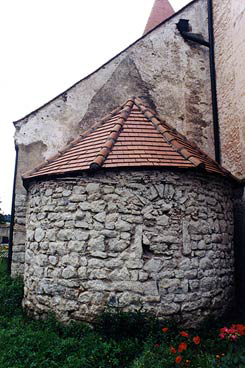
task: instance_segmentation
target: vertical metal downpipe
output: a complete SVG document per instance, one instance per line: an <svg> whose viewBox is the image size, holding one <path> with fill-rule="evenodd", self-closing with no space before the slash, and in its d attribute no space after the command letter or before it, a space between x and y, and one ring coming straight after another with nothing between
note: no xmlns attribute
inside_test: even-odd
<svg viewBox="0 0 245 368"><path fill-rule="evenodd" d="M11 218L10 228L9 243L8 256L7 267L7 271L10 275L11 273L12 253L13 249L13 232L14 228L15 208L15 201L16 181L17 174L18 156L18 147L19 146L15 145L16 155L15 162L14 177L13 186L12 199Z"/></svg>
<svg viewBox="0 0 245 368"><path fill-rule="evenodd" d="M212 0L207 0L208 10L208 25L209 43L210 47L209 48L210 70L211 88L212 99L213 121L214 138L215 152L215 158L216 160L220 165L221 161L221 156L220 139L219 120L218 115L217 96L216 75L215 66L214 43L213 19L213 13Z"/></svg>

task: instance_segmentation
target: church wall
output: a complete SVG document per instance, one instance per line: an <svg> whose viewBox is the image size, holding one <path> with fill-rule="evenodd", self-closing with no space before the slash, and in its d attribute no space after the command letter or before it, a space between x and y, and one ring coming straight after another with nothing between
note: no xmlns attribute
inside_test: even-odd
<svg viewBox="0 0 245 368"><path fill-rule="evenodd" d="M201 33L207 40L207 16L206 1L200 0L191 4L182 11L128 48L94 73L87 77L43 107L32 113L23 119L15 123L16 128L15 141L20 146L19 155L19 162L17 175L18 187L16 193L16 211L14 239L14 249L12 274L23 273L18 271L20 263L24 260L25 211L26 191L22 185L20 176L26 171L31 169L54 153L71 139L75 137L96 121L121 104L132 95L139 96L155 109L163 120L172 125L210 155L214 156L211 100L210 93L209 62L208 49L197 44L185 42L177 30L176 24L180 18L189 19L194 33Z"/></svg>
<svg viewBox="0 0 245 368"><path fill-rule="evenodd" d="M221 143L222 149L222 165L231 171L232 173L240 178L245 178L245 71L245 5L244 1L238 0L213 0L214 20L215 52L219 117Z"/></svg>
<svg viewBox="0 0 245 368"><path fill-rule="evenodd" d="M161 170L119 171L104 170L93 174L84 174L77 178L63 178L31 184L28 199L27 232L24 306L36 316L45 316L51 309L63 322L72 319L91 321L107 307L153 312L164 319L173 316L178 320L194 325L209 315L220 315L232 305L234 293L233 216L233 201L232 188L229 182L213 176L194 172Z"/></svg>

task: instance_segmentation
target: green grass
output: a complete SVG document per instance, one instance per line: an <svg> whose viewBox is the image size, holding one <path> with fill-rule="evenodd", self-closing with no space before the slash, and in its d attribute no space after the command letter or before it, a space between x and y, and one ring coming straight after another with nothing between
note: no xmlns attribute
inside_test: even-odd
<svg viewBox="0 0 245 368"><path fill-rule="evenodd" d="M179 366L183 367L208 368L216 367L225 368L245 368L245 337L241 337L234 343L219 338L219 328L224 326L224 322L207 321L205 325L197 331L188 331L189 336L185 338L180 335L181 327L173 323L167 323L163 324L153 316L140 313L104 313L93 327L80 323L71 323L67 326L62 325L51 316L46 321L36 321L26 316L22 310L21 303L23 292L22 280L12 280L6 274L6 260L0 260L0 344L1 348L0 359L0 368L86 368L173 368ZM170 345L178 349L179 344L184 341L188 344L187 350L176 354L170 352ZM200 336L201 342L197 346L192 342L195 335ZM177 355L182 355L182 362L177 365L175 361ZM226 323L243 322L233 318L231 322ZM165 332L161 331L163 326L169 329Z"/></svg>

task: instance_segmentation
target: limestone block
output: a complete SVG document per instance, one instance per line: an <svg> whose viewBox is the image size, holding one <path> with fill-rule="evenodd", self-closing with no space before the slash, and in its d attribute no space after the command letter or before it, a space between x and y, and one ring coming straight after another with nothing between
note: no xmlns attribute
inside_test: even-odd
<svg viewBox="0 0 245 368"><path fill-rule="evenodd" d="M92 238L89 240L88 245L91 249L93 251L101 251L101 252L105 251L105 237L102 235L96 238Z"/></svg>
<svg viewBox="0 0 245 368"><path fill-rule="evenodd" d="M131 248L134 253L137 259L138 258L142 258L143 250L142 245L143 227L142 225L136 225L135 229L134 238L134 243L133 243Z"/></svg>
<svg viewBox="0 0 245 368"><path fill-rule="evenodd" d="M46 231L46 239L49 241L55 241L56 239L56 230L54 229L50 229Z"/></svg>
<svg viewBox="0 0 245 368"><path fill-rule="evenodd" d="M53 264L51 265L56 266L58 262L58 257L56 256L49 256L48 260L50 264Z"/></svg>
<svg viewBox="0 0 245 368"><path fill-rule="evenodd" d="M103 192L106 194L114 193L115 189L113 186L108 185L104 185L102 188Z"/></svg>
<svg viewBox="0 0 245 368"><path fill-rule="evenodd" d="M62 191L62 196L66 197L70 196L72 192L71 191L71 190L66 189Z"/></svg>
<svg viewBox="0 0 245 368"><path fill-rule="evenodd" d="M74 234L72 230L68 229L61 229L63 230L59 230L57 234L57 239L60 240L64 241L65 240L73 240L74 238ZM77 240L81 240L83 239L79 239ZM86 240L85 238L84 240Z"/></svg>
<svg viewBox="0 0 245 368"><path fill-rule="evenodd" d="M189 279L188 280L192 279L196 279L197 277L197 272L199 272L195 269L191 269L186 271L185 272L185 278Z"/></svg>
<svg viewBox="0 0 245 368"><path fill-rule="evenodd" d="M83 292L80 294L78 299L79 303L83 303L88 304L92 298L92 294L90 292L86 291L84 292Z"/></svg>
<svg viewBox="0 0 245 368"><path fill-rule="evenodd" d="M119 306L123 307L131 305L140 304L141 304L141 299L140 295L129 293L131 292L123 292L119 299Z"/></svg>
<svg viewBox="0 0 245 368"><path fill-rule="evenodd" d="M105 222L106 217L106 213L104 210L103 212L96 214L94 217L95 220L102 223Z"/></svg>
<svg viewBox="0 0 245 368"><path fill-rule="evenodd" d="M115 223L115 227L117 230L127 232L131 230L131 225L127 222L120 219Z"/></svg>
<svg viewBox="0 0 245 368"><path fill-rule="evenodd" d="M127 269L126 267L122 267L124 268L117 270L119 269L117 269L113 271L109 274L109 279L112 280L130 280L130 274Z"/></svg>
<svg viewBox="0 0 245 368"><path fill-rule="evenodd" d="M78 271L78 277L81 279L87 279L87 268L83 266L79 268Z"/></svg>
<svg viewBox="0 0 245 368"><path fill-rule="evenodd" d="M45 254L37 254L33 257L33 261L39 266L47 266L48 262L48 256Z"/></svg>
<svg viewBox="0 0 245 368"><path fill-rule="evenodd" d="M180 309L180 305L175 303L164 303L164 298L163 296L160 309L160 313L159 314L163 316L168 316L178 313Z"/></svg>
<svg viewBox="0 0 245 368"><path fill-rule="evenodd" d="M169 217L165 215L161 215L163 216L159 216L157 219L157 225L163 226L167 226L169 221Z"/></svg>
<svg viewBox="0 0 245 368"><path fill-rule="evenodd" d="M95 259L89 259L88 262L88 266L90 269L97 268L102 268L106 265L105 264L107 265L107 263L105 263L105 261L101 259L99 259L93 258Z"/></svg>
<svg viewBox="0 0 245 368"><path fill-rule="evenodd" d="M99 201L95 201L91 202L90 207L91 207L91 211L97 213L97 212L99 213L104 211L106 204L104 200L97 200Z"/></svg>
<svg viewBox="0 0 245 368"><path fill-rule="evenodd" d="M37 228L35 231L34 237L35 241L39 242L42 241L45 235L45 231L41 228Z"/></svg>
<svg viewBox="0 0 245 368"><path fill-rule="evenodd" d="M138 259L139 260L135 259L129 259L129 260L125 262L126 267L129 269L141 269L143 266L143 261Z"/></svg>
<svg viewBox="0 0 245 368"><path fill-rule="evenodd" d="M85 241L88 240L89 236L89 233L85 231L79 230L74 230L74 231L70 239L66 239L69 240L73 240L75 237L75 240L81 241Z"/></svg>
<svg viewBox="0 0 245 368"><path fill-rule="evenodd" d="M159 286L160 292L161 294L161 289L166 289L171 288L171 289L175 288L175 289L179 288L180 284L180 280L176 279L163 279L159 281Z"/></svg>
<svg viewBox="0 0 245 368"><path fill-rule="evenodd" d="M81 241L75 240L77 241L70 240L68 244L68 250L71 251L71 250L80 254L84 254L86 250L87 246L85 241Z"/></svg>
<svg viewBox="0 0 245 368"><path fill-rule="evenodd" d="M76 277L77 273L75 268L71 266L67 266L62 272L62 277L66 279L70 279L71 278Z"/></svg>
<svg viewBox="0 0 245 368"><path fill-rule="evenodd" d="M90 280L85 284L87 284L87 288L90 290L101 291L110 291L114 289L111 283L110 282L106 282L101 280Z"/></svg>
<svg viewBox="0 0 245 368"><path fill-rule="evenodd" d="M114 239L109 239L108 244L108 248L110 252L121 252L125 250L128 246L129 245L127 241L123 240L120 240L116 238L112 238Z"/></svg>
<svg viewBox="0 0 245 368"><path fill-rule="evenodd" d="M91 271L90 270L89 279L93 279L104 280L108 279L108 274L107 270L103 269L95 269Z"/></svg>
<svg viewBox="0 0 245 368"><path fill-rule="evenodd" d="M215 279L211 277L205 277L200 280L200 290L205 291L211 291L215 285Z"/></svg>
<svg viewBox="0 0 245 368"><path fill-rule="evenodd" d="M201 259L199 264L200 268L204 270L211 269L213 266L212 261L207 257L205 257Z"/></svg>
<svg viewBox="0 0 245 368"><path fill-rule="evenodd" d="M91 209L91 207L90 203L86 202L81 202L83 203L79 203L79 207L82 211L86 211Z"/></svg>
<svg viewBox="0 0 245 368"><path fill-rule="evenodd" d="M66 255L62 257L61 262L64 265L70 265L76 268L79 264L80 262L79 255L78 257L77 253L72 252L68 255Z"/></svg>
<svg viewBox="0 0 245 368"><path fill-rule="evenodd" d="M108 253L100 251L94 251L90 250L90 255L95 258L100 258L104 259L108 258Z"/></svg>
<svg viewBox="0 0 245 368"><path fill-rule="evenodd" d="M26 237L27 241L34 241L34 231L32 230L28 230L26 234Z"/></svg>
<svg viewBox="0 0 245 368"><path fill-rule="evenodd" d="M194 301L196 302L187 302L183 303L181 307L181 311L193 311L198 309L202 307L202 299L198 300Z"/></svg>
<svg viewBox="0 0 245 368"><path fill-rule="evenodd" d="M143 266L144 271L149 272L147 273L154 272L159 272L163 265L162 261L159 259L153 258L151 259L145 263L144 268Z"/></svg>
<svg viewBox="0 0 245 368"><path fill-rule="evenodd" d="M120 238L124 240L128 240L132 237L131 236L130 232L121 232L120 234Z"/></svg>
<svg viewBox="0 0 245 368"><path fill-rule="evenodd" d="M77 212L75 214L74 219L80 221L78 220L83 220L86 214L86 213L85 211L77 210Z"/></svg>
<svg viewBox="0 0 245 368"><path fill-rule="evenodd" d="M49 197L50 196L53 194L53 190L51 189L47 189L45 192L45 196Z"/></svg>
<svg viewBox="0 0 245 368"><path fill-rule="evenodd" d="M25 253L25 262L29 264L31 264L31 263L33 259L34 253L29 249L27 249Z"/></svg>
<svg viewBox="0 0 245 368"><path fill-rule="evenodd" d="M70 202L73 202L83 204L84 201L86 201L86 195L78 194L74 194L70 196L70 199L69 197ZM80 206L81 208L81 205Z"/></svg>
<svg viewBox="0 0 245 368"><path fill-rule="evenodd" d="M73 194L85 194L86 192L86 190L84 186L80 185L74 185L73 189L72 190Z"/></svg>
<svg viewBox="0 0 245 368"><path fill-rule="evenodd" d="M77 228L92 229L92 224L91 226L88 222L84 221L75 221L74 227Z"/></svg>
<svg viewBox="0 0 245 368"><path fill-rule="evenodd" d="M124 262L122 260L118 259L110 259L108 260L107 260L105 264L107 268L111 268L111 269L120 267L122 266Z"/></svg>
<svg viewBox="0 0 245 368"><path fill-rule="evenodd" d="M183 247L182 252L184 256L190 255L192 250L191 243L191 241L189 233L189 225L188 220L184 220L183 223Z"/></svg>
<svg viewBox="0 0 245 368"><path fill-rule="evenodd" d="M92 193L97 193L99 191L100 185L99 183L89 183L88 185L87 183L86 190L89 194Z"/></svg>

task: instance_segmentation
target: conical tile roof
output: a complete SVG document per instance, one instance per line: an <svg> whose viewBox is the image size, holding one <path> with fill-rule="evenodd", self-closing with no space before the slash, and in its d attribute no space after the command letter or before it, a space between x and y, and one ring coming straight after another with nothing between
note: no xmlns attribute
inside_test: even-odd
<svg viewBox="0 0 245 368"><path fill-rule="evenodd" d="M23 179L77 172L84 170L106 168L141 167L170 167L186 169L191 168L202 168L208 172L220 174L224 176L230 176L230 173L219 165L205 154L192 143L165 122L160 119L154 111L149 108L138 98L132 97L124 104L107 116L61 150L57 154L24 175Z"/></svg>
<svg viewBox="0 0 245 368"><path fill-rule="evenodd" d="M143 34L146 34L165 20L167 19L175 13L171 5L168 0L155 0L149 17Z"/></svg>

